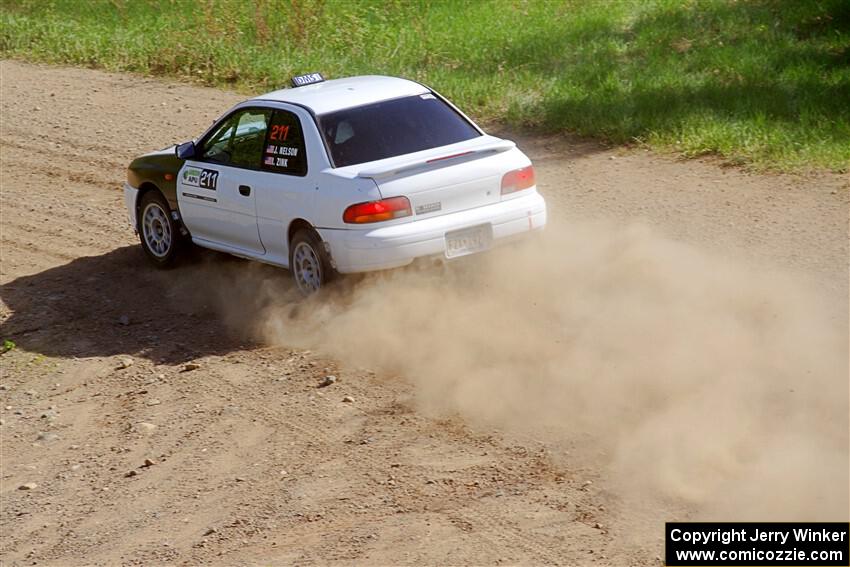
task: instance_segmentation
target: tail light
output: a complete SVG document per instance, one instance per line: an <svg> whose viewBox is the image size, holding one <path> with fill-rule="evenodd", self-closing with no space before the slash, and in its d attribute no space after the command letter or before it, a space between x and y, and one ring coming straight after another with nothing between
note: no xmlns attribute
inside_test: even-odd
<svg viewBox="0 0 850 567"><path fill-rule="evenodd" d="M361 203L349 206L345 211L343 215L343 219L345 223L356 224L371 223L385 221L412 215L411 205L407 197L400 196L376 201Z"/></svg>
<svg viewBox="0 0 850 567"><path fill-rule="evenodd" d="M510 171L503 176L501 183L501 194L504 195L530 188L535 185L535 174L533 166L528 166L523 168Z"/></svg>

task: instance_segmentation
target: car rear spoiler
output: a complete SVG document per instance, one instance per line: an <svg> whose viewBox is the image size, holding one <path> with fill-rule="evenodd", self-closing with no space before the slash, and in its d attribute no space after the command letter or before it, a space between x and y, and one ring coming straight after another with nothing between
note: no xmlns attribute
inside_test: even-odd
<svg viewBox="0 0 850 567"><path fill-rule="evenodd" d="M427 157L398 164L392 164L381 167L368 168L358 172L357 177L363 178L380 179L431 167L435 163L449 162L456 159L472 157L485 157L483 155L499 153L515 148L515 143L506 139L494 142L466 149L451 154L427 158Z"/></svg>

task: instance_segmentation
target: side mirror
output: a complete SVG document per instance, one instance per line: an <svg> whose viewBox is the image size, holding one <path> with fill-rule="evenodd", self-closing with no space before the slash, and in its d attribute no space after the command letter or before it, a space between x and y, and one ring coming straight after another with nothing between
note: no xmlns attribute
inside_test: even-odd
<svg viewBox="0 0 850 567"><path fill-rule="evenodd" d="M183 159L189 159L194 158L196 150L195 145L193 141L189 141L184 143L180 144L175 147L175 154L178 158Z"/></svg>

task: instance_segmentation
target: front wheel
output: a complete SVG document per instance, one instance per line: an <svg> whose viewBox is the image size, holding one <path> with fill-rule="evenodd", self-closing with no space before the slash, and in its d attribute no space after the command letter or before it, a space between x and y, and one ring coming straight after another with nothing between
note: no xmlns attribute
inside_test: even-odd
<svg viewBox="0 0 850 567"><path fill-rule="evenodd" d="M313 230L300 229L296 232L290 243L290 269L298 289L304 296L313 294L333 279L336 274L318 236Z"/></svg>
<svg viewBox="0 0 850 567"><path fill-rule="evenodd" d="M173 266L178 256L181 245L181 235L176 222L172 219L169 206L163 196L155 191L149 191L142 196L139 209L138 228L141 244L147 256L157 267L166 268Z"/></svg>

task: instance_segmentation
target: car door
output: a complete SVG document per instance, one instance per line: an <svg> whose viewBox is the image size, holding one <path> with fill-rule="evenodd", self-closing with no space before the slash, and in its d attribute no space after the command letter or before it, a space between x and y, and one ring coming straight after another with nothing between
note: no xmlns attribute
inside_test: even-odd
<svg viewBox="0 0 850 567"><path fill-rule="evenodd" d="M178 174L177 197L183 221L195 239L223 247L256 255L266 253L258 231L255 187L262 173L259 171L271 110L267 108L250 107L238 109L216 126L199 144L194 158L186 161Z"/></svg>
<svg viewBox="0 0 850 567"><path fill-rule="evenodd" d="M268 261L288 266L288 228L294 219L304 219L312 225L315 221L313 212L319 186L318 177L322 168L328 166L316 160L308 162L308 140L320 145L316 132L304 128L304 124L313 125L312 118L299 108L276 108L269 122L269 130L263 149L262 169L263 178L257 182L257 216L261 238L268 252Z"/></svg>

